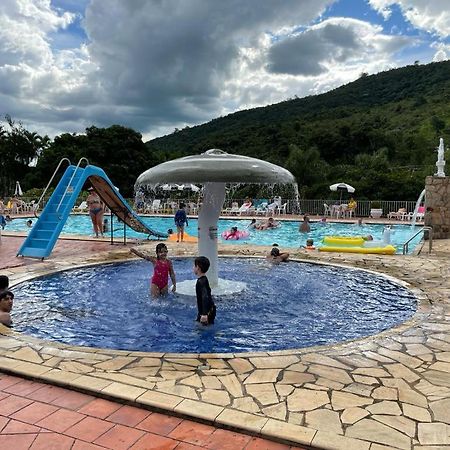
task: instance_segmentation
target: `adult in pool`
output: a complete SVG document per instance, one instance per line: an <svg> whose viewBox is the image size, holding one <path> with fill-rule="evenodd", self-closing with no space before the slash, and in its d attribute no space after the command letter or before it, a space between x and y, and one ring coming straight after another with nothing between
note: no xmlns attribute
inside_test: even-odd
<svg viewBox="0 0 450 450"><path fill-rule="evenodd" d="M89 194L86 200L89 207L89 214L93 225L93 229L96 237L98 238L99 236L103 237L103 219L104 211L103 204L97 192L95 192L94 187L88 188Z"/></svg>

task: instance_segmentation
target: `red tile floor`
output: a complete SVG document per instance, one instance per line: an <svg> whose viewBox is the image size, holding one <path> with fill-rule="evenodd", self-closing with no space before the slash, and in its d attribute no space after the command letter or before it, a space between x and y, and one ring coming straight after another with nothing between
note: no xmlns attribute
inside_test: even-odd
<svg viewBox="0 0 450 450"><path fill-rule="evenodd" d="M66 389L0 373L0 450L82 450L121 449L143 450L148 449L169 450L173 449L182 450L206 449L221 450L286 450L298 448L235 432L106 400ZM23 238L3 237L0 249L0 269L22 265L39 264L36 260L15 258L15 254ZM74 253L79 245L77 241L60 241L54 251L60 255ZM100 242L84 242L83 246L84 252L106 250L109 244Z"/></svg>
<svg viewBox="0 0 450 450"><path fill-rule="evenodd" d="M0 449L29 450L77 450L126 449L139 450L150 449L169 450L173 449L182 450L206 449L227 450L288 450L294 447L223 429L114 402L54 386L0 373Z"/></svg>

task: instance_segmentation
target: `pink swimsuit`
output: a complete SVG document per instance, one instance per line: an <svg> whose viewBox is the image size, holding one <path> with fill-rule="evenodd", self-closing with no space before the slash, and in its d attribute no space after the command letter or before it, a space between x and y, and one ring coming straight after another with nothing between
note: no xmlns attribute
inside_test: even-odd
<svg viewBox="0 0 450 450"><path fill-rule="evenodd" d="M151 283L156 285L161 290L165 288L168 284L168 277L171 266L171 262L168 260L161 260L157 259L154 266L154 273L152 278Z"/></svg>

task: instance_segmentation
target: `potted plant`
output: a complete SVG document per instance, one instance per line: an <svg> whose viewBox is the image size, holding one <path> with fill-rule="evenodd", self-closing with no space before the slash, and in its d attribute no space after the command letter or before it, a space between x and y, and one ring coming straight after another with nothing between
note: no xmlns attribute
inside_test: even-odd
<svg viewBox="0 0 450 450"><path fill-rule="evenodd" d="M370 217L375 219L379 219L382 215L383 211L381 207L381 203L378 201L373 201L372 203L371 201Z"/></svg>

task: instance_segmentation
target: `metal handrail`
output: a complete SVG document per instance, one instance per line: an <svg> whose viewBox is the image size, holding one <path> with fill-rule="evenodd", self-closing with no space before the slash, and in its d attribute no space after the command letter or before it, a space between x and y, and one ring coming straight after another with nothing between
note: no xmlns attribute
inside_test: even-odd
<svg viewBox="0 0 450 450"><path fill-rule="evenodd" d="M83 160L85 160L87 163L88 166L89 164L88 158L82 157L78 162L72 175L63 194L59 203L56 209L56 213L58 213L63 200L65 197L65 196L69 190L69 188L73 188L71 185L71 184L80 165Z"/></svg>
<svg viewBox="0 0 450 450"><path fill-rule="evenodd" d="M39 208L39 206L45 195L47 191L55 176L63 162L66 161L69 163L69 167L71 165L71 161L67 158L65 157L60 160L60 161L51 178L47 185L38 201L34 206L34 216L38 218L37 212Z"/></svg>
<svg viewBox="0 0 450 450"><path fill-rule="evenodd" d="M428 226L424 226L408 239L403 245L403 255L407 254L408 250L409 243L418 235L427 231L429 232L428 238L429 242L429 253L431 253L432 247L433 234L433 230L432 227Z"/></svg>

